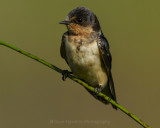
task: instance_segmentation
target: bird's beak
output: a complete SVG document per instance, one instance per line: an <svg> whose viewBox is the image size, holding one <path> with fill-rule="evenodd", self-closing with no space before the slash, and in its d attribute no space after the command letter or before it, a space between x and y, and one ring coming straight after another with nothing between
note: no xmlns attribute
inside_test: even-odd
<svg viewBox="0 0 160 128"><path fill-rule="evenodd" d="M58 24L62 24L69 25L69 21L65 20L61 22Z"/></svg>

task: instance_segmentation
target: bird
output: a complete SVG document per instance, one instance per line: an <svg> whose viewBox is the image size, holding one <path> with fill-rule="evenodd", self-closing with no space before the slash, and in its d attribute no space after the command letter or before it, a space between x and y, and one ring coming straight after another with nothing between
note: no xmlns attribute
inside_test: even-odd
<svg viewBox="0 0 160 128"><path fill-rule="evenodd" d="M66 62L72 71L70 72L67 70L63 70L62 74L62 78L64 81L67 77L67 73L72 73L77 77L96 89L97 91L94 90L93 92L87 89L87 91L97 99L103 103L105 104L109 104L110 103L102 98L103 97L98 96L98 93L102 92L110 98L117 102L114 84L111 71L112 65L112 57L110 51L108 40L105 37L101 29L100 24L97 17L92 11L85 7L78 7L69 12L69 13L64 21L60 22L60 24L64 24L67 28L67 31L63 34L60 48L60 52L61 56ZM117 109L117 107L113 105L112 104L112 108Z"/></svg>

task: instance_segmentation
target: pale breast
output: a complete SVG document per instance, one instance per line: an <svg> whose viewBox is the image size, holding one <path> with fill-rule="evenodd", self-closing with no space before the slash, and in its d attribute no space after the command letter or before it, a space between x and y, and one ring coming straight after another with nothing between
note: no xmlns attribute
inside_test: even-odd
<svg viewBox="0 0 160 128"><path fill-rule="evenodd" d="M98 47L96 41L93 41L89 43L88 44L87 40L81 38L81 39L77 36L78 37L74 36L66 40L66 50L67 60L70 67L73 73L93 86L102 85L100 86L105 86L107 81L107 76L104 68L101 61Z"/></svg>

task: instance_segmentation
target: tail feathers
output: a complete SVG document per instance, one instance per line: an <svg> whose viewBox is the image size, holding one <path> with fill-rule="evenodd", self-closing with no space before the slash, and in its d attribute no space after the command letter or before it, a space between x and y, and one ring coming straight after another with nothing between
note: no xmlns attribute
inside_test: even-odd
<svg viewBox="0 0 160 128"><path fill-rule="evenodd" d="M107 91L103 93L106 94L108 96L116 102L117 102L116 98L115 87L114 89L114 84L112 76L111 70L109 70L108 75L108 79L107 86L102 90ZM117 109L117 107L113 105L112 104L113 108Z"/></svg>
<svg viewBox="0 0 160 128"><path fill-rule="evenodd" d="M114 91L112 85L109 84L111 84L110 81L108 81L107 86L103 89L102 93L103 93L112 99L116 102L117 102L116 99L115 91L114 93L112 92ZM112 104L112 107L117 110L117 107Z"/></svg>

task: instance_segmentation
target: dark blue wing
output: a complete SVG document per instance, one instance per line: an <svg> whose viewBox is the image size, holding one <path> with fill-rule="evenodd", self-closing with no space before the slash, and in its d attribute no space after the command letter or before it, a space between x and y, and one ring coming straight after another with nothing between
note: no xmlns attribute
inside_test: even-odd
<svg viewBox="0 0 160 128"><path fill-rule="evenodd" d="M62 38L61 45L60 49L61 57L64 58L68 65L66 54L65 43L66 40L65 39L68 33L69 32L67 32L63 34Z"/></svg>
<svg viewBox="0 0 160 128"><path fill-rule="evenodd" d="M98 45L102 61L105 66L106 71L108 76L108 80L106 88L110 96L110 98L111 98L116 101L116 96L115 91L114 84L112 76L111 69L112 58L111 54L109 50L109 44L107 40L102 33L99 38L100 40L98 43Z"/></svg>

